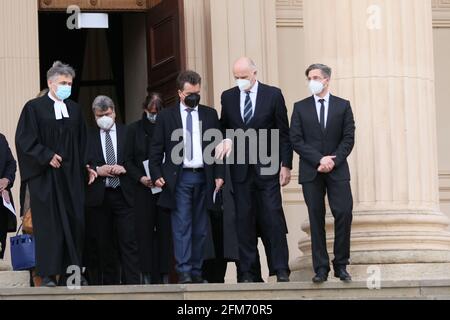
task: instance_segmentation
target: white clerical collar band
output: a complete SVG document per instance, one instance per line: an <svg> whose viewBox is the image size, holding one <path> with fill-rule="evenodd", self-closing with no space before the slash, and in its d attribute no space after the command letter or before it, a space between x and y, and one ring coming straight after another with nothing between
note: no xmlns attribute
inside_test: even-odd
<svg viewBox="0 0 450 320"><path fill-rule="evenodd" d="M54 101L54 108L55 116L56 120L60 120L64 118L69 118L69 115L66 104L64 102L60 101L57 100L52 97L50 93L48 95L50 99Z"/></svg>

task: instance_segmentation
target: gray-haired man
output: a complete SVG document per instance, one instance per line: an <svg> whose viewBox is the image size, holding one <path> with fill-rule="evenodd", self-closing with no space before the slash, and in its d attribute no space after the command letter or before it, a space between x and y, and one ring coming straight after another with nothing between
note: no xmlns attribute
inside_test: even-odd
<svg viewBox="0 0 450 320"><path fill-rule="evenodd" d="M70 99L72 82L76 74L71 67L60 62L55 62L47 74L49 94L28 102L23 109L16 132L16 146L22 181L28 185L30 193L30 203L33 215L33 223L36 248L36 266L37 274L43 278L43 286L52 287L56 286L57 276L64 279L69 266L81 266L81 260L84 236L84 176L86 172L84 158L86 139L86 129L80 106Z"/></svg>
<svg viewBox="0 0 450 320"><path fill-rule="evenodd" d="M133 193L133 185L124 167L125 159L125 149L127 130L125 126L115 123L116 116L114 103L109 97L99 96L94 100L92 108L98 127L93 129L89 133L89 145L87 157L90 168L98 173L98 178L89 186L86 194L88 239L93 238L92 243L88 246L87 263L88 270L97 267L101 276L98 285L116 285L121 283L131 285L140 284L139 264L133 205L134 198ZM126 279L120 280L119 261Z"/></svg>

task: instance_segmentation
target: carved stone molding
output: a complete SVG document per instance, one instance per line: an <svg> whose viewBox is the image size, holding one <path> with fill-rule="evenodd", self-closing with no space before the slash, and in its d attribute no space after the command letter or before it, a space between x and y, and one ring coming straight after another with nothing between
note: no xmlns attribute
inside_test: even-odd
<svg viewBox="0 0 450 320"><path fill-rule="evenodd" d="M433 26L436 28L450 28L450 0L432 0L433 16Z"/></svg>
<svg viewBox="0 0 450 320"><path fill-rule="evenodd" d="M303 27L303 0L276 0L277 16L277 27Z"/></svg>
<svg viewBox="0 0 450 320"><path fill-rule="evenodd" d="M276 0L277 16L277 27L303 27L303 0ZM432 0L433 20L433 27L438 28L450 28L450 0Z"/></svg>

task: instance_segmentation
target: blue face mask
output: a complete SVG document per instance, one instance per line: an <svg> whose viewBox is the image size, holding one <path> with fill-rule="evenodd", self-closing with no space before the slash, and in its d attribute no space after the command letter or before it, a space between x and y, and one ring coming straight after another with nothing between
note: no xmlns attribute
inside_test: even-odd
<svg viewBox="0 0 450 320"><path fill-rule="evenodd" d="M71 96L71 93L72 87L68 85L59 85L56 92L56 96L61 100L63 101L67 99Z"/></svg>

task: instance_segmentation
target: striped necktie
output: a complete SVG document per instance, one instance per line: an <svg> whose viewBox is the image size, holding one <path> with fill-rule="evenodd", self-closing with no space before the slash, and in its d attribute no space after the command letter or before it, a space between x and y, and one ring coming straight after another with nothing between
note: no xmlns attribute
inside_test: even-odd
<svg viewBox="0 0 450 320"><path fill-rule="evenodd" d="M114 146L112 140L111 136L109 131L105 131L105 141L106 157L107 165L116 165L117 163ZM107 178L107 182L106 183L107 187L113 188L115 189L120 186L120 178L116 177L112 178Z"/></svg>
<svg viewBox="0 0 450 320"><path fill-rule="evenodd" d="M247 126L249 124L253 117L253 108L252 101L250 95L251 92L247 92L246 95L244 111L244 122Z"/></svg>

